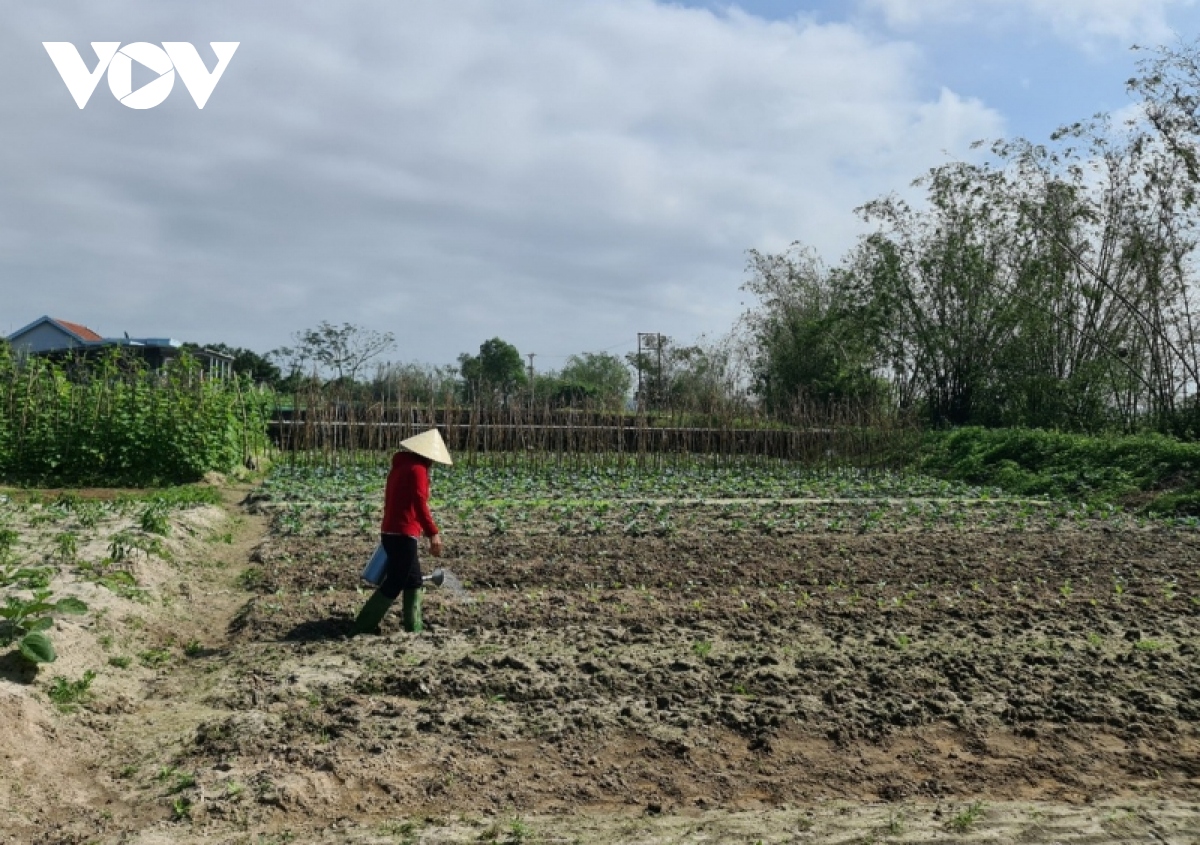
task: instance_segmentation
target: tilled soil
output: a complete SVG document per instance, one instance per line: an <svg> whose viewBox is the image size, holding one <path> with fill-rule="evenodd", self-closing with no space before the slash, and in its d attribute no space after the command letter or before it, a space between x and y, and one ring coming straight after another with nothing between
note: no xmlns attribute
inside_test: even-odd
<svg viewBox="0 0 1200 845"><path fill-rule="evenodd" d="M716 524L665 537L558 534L548 529L493 536L481 530L451 537L445 564L469 586L466 598L430 590L425 603L430 631L419 637L400 633L393 613L382 636L341 640L362 597L353 593L357 563L371 554L370 537L274 538L258 551L263 592L234 624L235 641L247 648L275 639L294 651L294 660L325 668L312 677L273 675L257 704L267 715L247 737L241 711L206 725L190 753L198 762L246 765L272 755L290 755L299 768L330 772L330 782L353 782L373 799L405 807L565 812L618 805L658 812L781 805L832 797L891 802L914 797L1093 801L1149 789L1165 795L1196 796L1200 781L1200 657L1197 653L1200 540L1194 532L1069 527L1055 532L940 531L779 537L722 532ZM234 710L255 704L243 689L219 703Z"/></svg>
<svg viewBox="0 0 1200 845"><path fill-rule="evenodd" d="M810 841L814 808L884 806L866 828L830 831L831 841L925 841L987 829L971 810L1023 802L1036 807L1104 807L1089 843L1155 835L1159 841L1199 842L1200 816L1171 810L1171 831L1120 803L1158 801L1160 809L1196 806L1200 788L1200 534L1153 525L1117 531L1101 523L1022 531L939 526L926 530L826 533L737 531L701 507L686 527L663 535L564 530L534 515L517 529L446 518L447 566L464 582L466 594L429 590L425 600L426 633L402 633L396 607L378 636L348 637L363 594L356 579L375 542L362 532L271 533L254 550L242 582L254 590L211 650L148 681L145 702L124 713L87 712L98 736L115 736L137 718L158 731L157 746L110 747L109 772L127 772L124 794L143 801L124 823L237 838L230 831L306 832L315 841L536 841L532 835L563 836L562 819L574 819L577 841ZM705 814L756 813L762 828L724 827ZM644 820L650 826L623 834L611 825L583 834L594 818ZM905 839L898 819L930 819L920 837ZM687 835L666 820L696 819ZM1024 841L1044 841L1022 827Z"/></svg>

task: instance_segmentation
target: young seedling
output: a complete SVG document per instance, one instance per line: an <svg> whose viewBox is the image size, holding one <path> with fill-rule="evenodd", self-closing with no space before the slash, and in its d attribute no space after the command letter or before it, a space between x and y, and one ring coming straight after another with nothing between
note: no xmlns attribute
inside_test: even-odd
<svg viewBox="0 0 1200 845"><path fill-rule="evenodd" d="M63 563L71 563L77 558L78 542L77 537L73 532L67 531L57 534L54 539L55 549L55 557Z"/></svg>
<svg viewBox="0 0 1200 845"><path fill-rule="evenodd" d="M144 532L159 535L167 535L171 529L166 504L159 502L148 505L139 517L139 527Z"/></svg>
<svg viewBox="0 0 1200 845"><path fill-rule="evenodd" d="M90 698L90 688L96 674L93 670L87 670L79 680L71 681L61 675L53 678L47 691L49 698L64 712L72 712L80 704Z"/></svg>
<svg viewBox="0 0 1200 845"><path fill-rule="evenodd" d="M981 801L973 802L952 818L949 823L949 827L955 831L961 833L967 832L983 816L983 805Z"/></svg>

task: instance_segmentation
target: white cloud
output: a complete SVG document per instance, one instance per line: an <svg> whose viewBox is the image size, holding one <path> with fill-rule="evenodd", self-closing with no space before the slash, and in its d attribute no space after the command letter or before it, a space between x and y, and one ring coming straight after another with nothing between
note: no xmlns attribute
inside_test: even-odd
<svg viewBox="0 0 1200 845"><path fill-rule="evenodd" d="M8 11L0 48L0 98L21 118L0 124L0 173L9 201L0 210L0 278L29 280L3 296L14 329L43 313L84 322L103 333L162 334L269 349L322 319L357 322L401 336L400 358L447 362L495 334L544 355L602 348L651 329L685 338L729 328L737 312L745 249L806 240L836 260L858 231L852 207L908 181L978 138L1002 135L1004 121L982 103L945 90L929 97L919 77L921 57L912 45L873 39L847 25L765 21L735 11L721 14L640 0L489 0L317 3L108 4L80 3ZM110 99L103 83L86 111L77 110L40 49L40 40L240 40L242 45L202 113L179 91L157 110L133 113Z"/></svg>
<svg viewBox="0 0 1200 845"><path fill-rule="evenodd" d="M881 13L890 26L901 31L911 31L923 26L942 24L969 25L1000 29L1023 29L1036 32L1048 26L1054 36L1088 50L1115 43L1126 47L1135 42L1160 43L1173 37L1168 18L1170 9L1195 5L1193 0L860 0L865 7Z"/></svg>

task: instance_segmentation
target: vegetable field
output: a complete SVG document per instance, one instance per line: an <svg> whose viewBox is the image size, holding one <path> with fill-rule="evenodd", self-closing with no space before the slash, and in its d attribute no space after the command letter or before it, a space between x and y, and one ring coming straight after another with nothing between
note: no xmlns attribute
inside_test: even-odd
<svg viewBox="0 0 1200 845"><path fill-rule="evenodd" d="M38 815L5 796L12 842L672 842L1193 841L1200 833L1195 804L1200 787L1200 535L1195 518L1154 518L1062 500L1032 499L911 474L804 471L786 463L680 462L657 470L502 464L435 470L433 509L446 537L444 565L462 581L465 592L429 591L425 634L404 634L394 613L379 636L347 637L364 596L356 577L375 544L384 475L378 465L282 467L238 496L226 519L167 561L142 553L165 577L138 582L144 593L96 619L95 592L85 594L91 616L64 618L60 664L80 638L109 636L108 661L77 662L58 685L35 681L37 697L88 690L77 710L47 717L76 747L81 774ZM41 542L21 528L26 557ZM59 561L59 581L79 567ZM169 510L173 527L191 511ZM36 507L9 522L37 520Z"/></svg>

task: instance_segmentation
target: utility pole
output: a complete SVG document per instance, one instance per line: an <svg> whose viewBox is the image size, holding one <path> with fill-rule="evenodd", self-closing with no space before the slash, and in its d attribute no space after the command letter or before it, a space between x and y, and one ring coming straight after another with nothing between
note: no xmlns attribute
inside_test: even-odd
<svg viewBox="0 0 1200 845"><path fill-rule="evenodd" d="M528 378L532 406L534 398L534 359L537 353L530 352L526 354L529 359Z"/></svg>
<svg viewBox="0 0 1200 845"><path fill-rule="evenodd" d="M639 410L644 410L648 404L645 399L643 380L643 360L642 355L644 337L645 341L645 347L648 352L653 345L658 347L658 355L659 381L661 381L661 369L662 335L654 332L638 332L637 337L638 348L637 355L638 379L638 398Z"/></svg>
<svg viewBox="0 0 1200 845"><path fill-rule="evenodd" d="M655 337L657 354L656 389L655 387L656 402L661 404L663 399L663 380L662 357L664 336L658 333Z"/></svg>
<svg viewBox="0 0 1200 845"><path fill-rule="evenodd" d="M643 410L644 404L642 369L641 347L642 333L637 333L637 352L636 357L638 376L637 401L638 411Z"/></svg>

